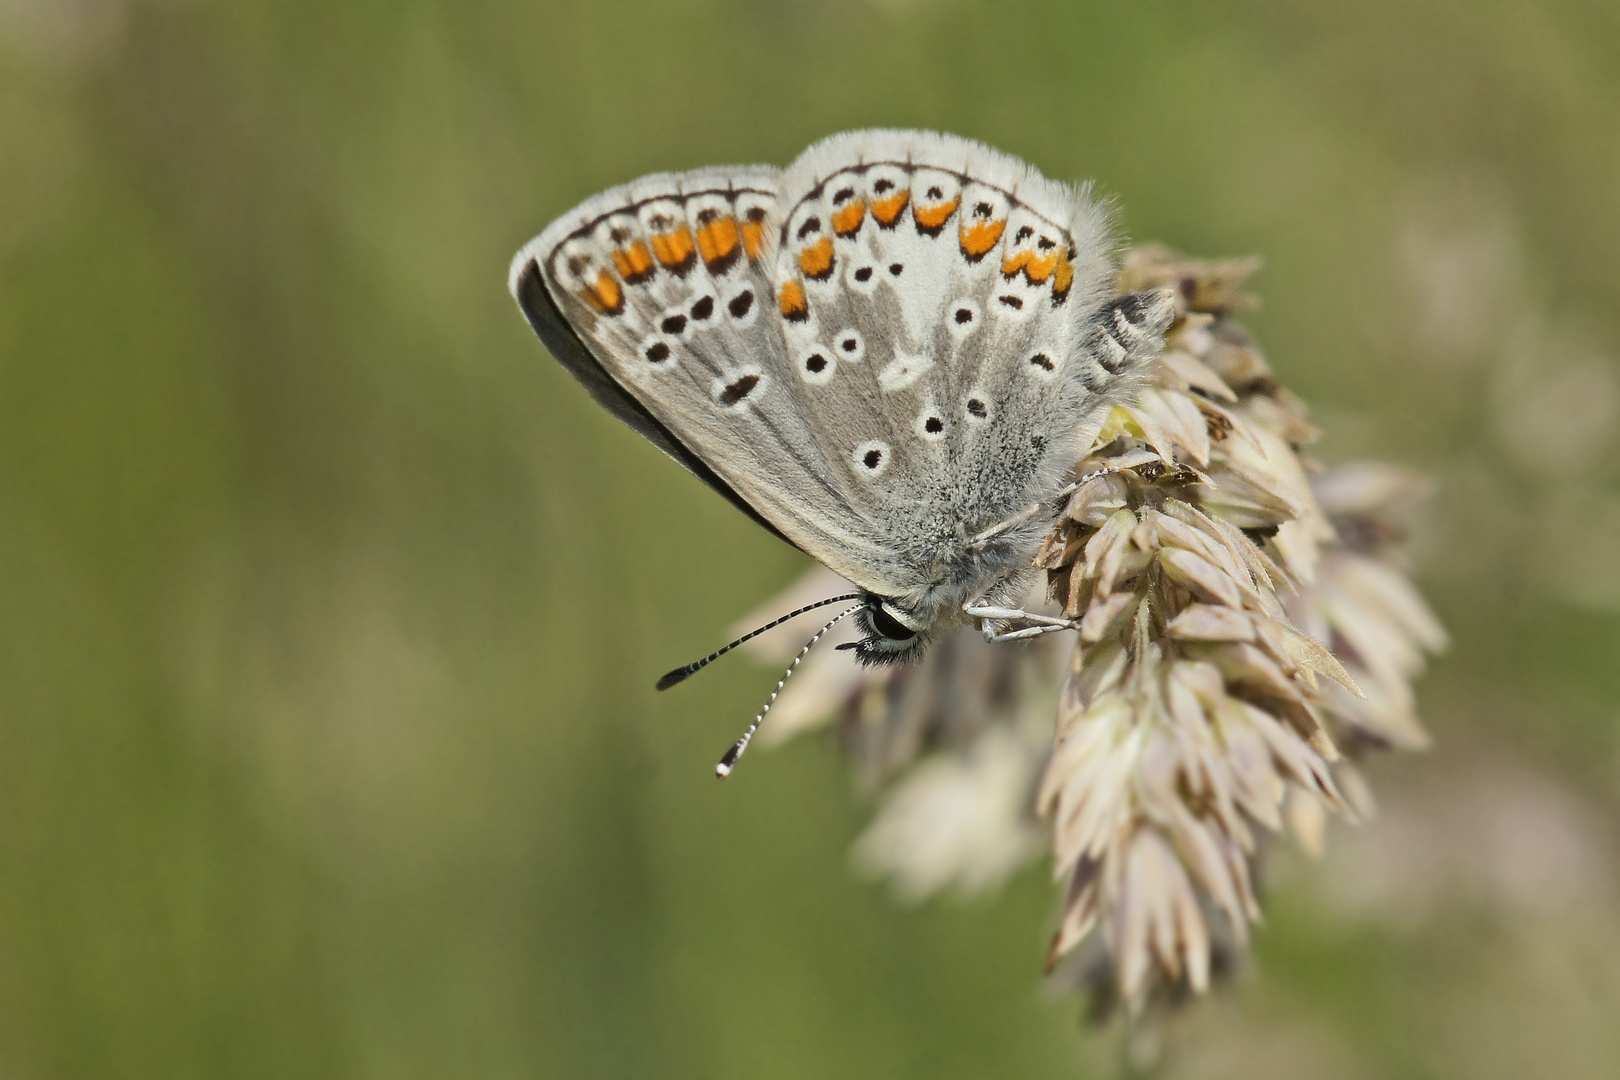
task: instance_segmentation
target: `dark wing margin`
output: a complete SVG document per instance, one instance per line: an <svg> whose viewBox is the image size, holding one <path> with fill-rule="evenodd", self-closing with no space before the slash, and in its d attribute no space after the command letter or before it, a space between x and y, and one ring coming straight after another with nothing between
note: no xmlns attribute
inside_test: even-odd
<svg viewBox="0 0 1620 1080"><path fill-rule="evenodd" d="M580 384L596 402L737 507L759 526L791 545L796 546L740 496L634 398L601 366L565 319L544 282L536 260L529 259L514 284L513 293L529 324L550 353Z"/></svg>

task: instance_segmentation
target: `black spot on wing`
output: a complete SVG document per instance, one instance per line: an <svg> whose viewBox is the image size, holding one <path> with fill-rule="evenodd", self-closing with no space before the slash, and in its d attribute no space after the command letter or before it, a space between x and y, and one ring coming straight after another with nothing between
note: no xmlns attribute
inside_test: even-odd
<svg viewBox="0 0 1620 1080"><path fill-rule="evenodd" d="M718 399L721 404L728 407L734 406L744 400L753 391L760 381L760 376L751 373L742 376L725 386Z"/></svg>

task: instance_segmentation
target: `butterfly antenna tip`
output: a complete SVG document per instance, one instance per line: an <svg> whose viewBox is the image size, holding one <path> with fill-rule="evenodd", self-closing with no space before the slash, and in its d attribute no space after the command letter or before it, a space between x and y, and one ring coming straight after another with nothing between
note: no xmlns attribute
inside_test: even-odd
<svg viewBox="0 0 1620 1080"><path fill-rule="evenodd" d="M744 733L722 757L715 767L716 776L723 780L729 776L789 679L804 658L824 635L845 618L859 610L862 605L857 604L834 617L814 634L793 659L760 710ZM842 599L860 599L859 595Z"/></svg>

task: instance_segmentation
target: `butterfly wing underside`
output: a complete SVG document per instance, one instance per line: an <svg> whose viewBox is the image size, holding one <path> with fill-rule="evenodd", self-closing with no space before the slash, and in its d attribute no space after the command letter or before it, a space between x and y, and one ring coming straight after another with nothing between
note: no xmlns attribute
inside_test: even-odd
<svg viewBox="0 0 1620 1080"><path fill-rule="evenodd" d="M512 291L536 335L565 369L569 371L598 404L639 433L763 527L783 539L787 539L646 408L609 374L576 332L545 285L537 262L529 260L513 270Z"/></svg>
<svg viewBox="0 0 1620 1080"><path fill-rule="evenodd" d="M838 550L859 550L867 541L850 529L853 517L782 377L789 370L769 284L780 228L777 207L778 170L758 167L655 175L600 194L559 219L519 253L512 266L511 286L531 323L559 360L604 406L773 531L836 568Z"/></svg>
<svg viewBox="0 0 1620 1080"><path fill-rule="evenodd" d="M1112 249L1104 211L1084 193L1047 180L1029 166L969 140L920 132L871 131L836 136L811 148L783 174L784 225L774 284L804 410L870 533L912 579L934 584L949 576L966 537L1016 514L1056 489L1119 395L1121 372L1100 363L1089 327L1112 280Z"/></svg>
<svg viewBox="0 0 1620 1080"><path fill-rule="evenodd" d="M927 133L872 131L833 137L809 149L789 169L745 168L649 177L595 197L549 227L513 261L512 288L540 337L597 400L756 518L839 573L876 592L898 596L940 577L965 537L1053 491L1115 397L1122 372L1101 361L1086 332L1112 276L1105 216L1089 198L975 142Z"/></svg>

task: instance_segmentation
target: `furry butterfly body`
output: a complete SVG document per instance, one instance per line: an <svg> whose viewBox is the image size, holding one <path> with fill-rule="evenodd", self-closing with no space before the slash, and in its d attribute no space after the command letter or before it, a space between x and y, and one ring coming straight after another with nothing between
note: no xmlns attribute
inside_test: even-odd
<svg viewBox="0 0 1620 1080"><path fill-rule="evenodd" d="M1086 193L1046 179L1030 166L969 140L923 132L861 131L824 139L787 168L747 167L650 176L593 197L552 223L513 260L509 287L539 337L596 400L759 522L861 588L859 657L868 663L907 660L964 619L965 609L1014 611L1027 586L1032 554L1057 510L1051 504L1113 405L1128 398L1141 365L1156 352L1173 310L1167 295L1141 294L1110 302L1115 268L1106 212Z"/></svg>

